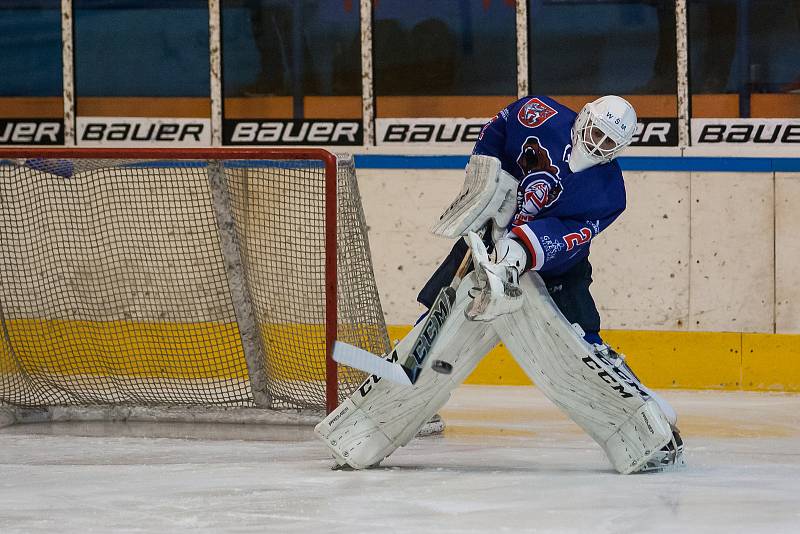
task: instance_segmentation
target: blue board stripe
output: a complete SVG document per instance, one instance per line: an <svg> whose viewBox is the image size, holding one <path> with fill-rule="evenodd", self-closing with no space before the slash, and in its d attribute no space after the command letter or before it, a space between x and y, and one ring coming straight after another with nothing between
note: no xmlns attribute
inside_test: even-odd
<svg viewBox="0 0 800 534"><path fill-rule="evenodd" d="M773 167L774 171L779 172L800 172L800 158L774 158L773 161Z"/></svg>
<svg viewBox="0 0 800 534"><path fill-rule="evenodd" d="M418 156L396 155L355 155L354 160L357 168L376 168L399 169L463 169L466 165L468 161L468 156L454 155L440 155Z"/></svg>
<svg viewBox="0 0 800 534"><path fill-rule="evenodd" d="M800 158L773 158L713 157L620 157L619 162L623 170L638 171L684 171L707 172L800 172ZM429 155L419 156L397 155L380 155L369 154L355 156L356 168L373 169L463 169L467 164L468 156L450 155Z"/></svg>
<svg viewBox="0 0 800 534"><path fill-rule="evenodd" d="M704 157L620 157L620 166L625 170L648 171L646 170L663 171L726 172L770 172L774 171L773 158ZM800 171L800 158L795 164Z"/></svg>

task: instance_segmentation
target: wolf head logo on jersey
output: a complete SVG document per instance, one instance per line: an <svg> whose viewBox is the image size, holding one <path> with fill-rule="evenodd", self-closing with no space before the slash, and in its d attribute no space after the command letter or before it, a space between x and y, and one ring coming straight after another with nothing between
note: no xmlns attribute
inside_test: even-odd
<svg viewBox="0 0 800 534"><path fill-rule="evenodd" d="M540 126L550 118L558 113L555 109L549 106L537 98L532 98L519 109L518 116L519 122L526 127L533 128Z"/></svg>

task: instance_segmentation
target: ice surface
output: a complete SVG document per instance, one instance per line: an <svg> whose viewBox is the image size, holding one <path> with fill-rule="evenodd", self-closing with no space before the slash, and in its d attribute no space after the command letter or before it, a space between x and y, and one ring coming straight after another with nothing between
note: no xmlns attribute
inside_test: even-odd
<svg viewBox="0 0 800 534"><path fill-rule="evenodd" d="M449 427L444 436L417 439L385 461L382 468L359 472L330 471L332 462L309 428L220 425L91 423L19 425L0 430L0 532L321 532L327 533L390 532L587 532L800 532L800 396L787 394L665 391L663 395L675 405L687 450L688 467L677 472L624 476L615 473L599 448L532 387L469 387L459 388L443 413Z"/></svg>

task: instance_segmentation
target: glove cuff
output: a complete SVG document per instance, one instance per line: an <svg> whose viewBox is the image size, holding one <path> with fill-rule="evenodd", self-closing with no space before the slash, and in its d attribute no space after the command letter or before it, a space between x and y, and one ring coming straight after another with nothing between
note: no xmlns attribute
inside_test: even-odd
<svg viewBox="0 0 800 534"><path fill-rule="evenodd" d="M509 237L505 237L498 240L495 244L494 251L496 260L495 264L514 267L520 275L531 268L532 262L532 258L529 251L517 240Z"/></svg>

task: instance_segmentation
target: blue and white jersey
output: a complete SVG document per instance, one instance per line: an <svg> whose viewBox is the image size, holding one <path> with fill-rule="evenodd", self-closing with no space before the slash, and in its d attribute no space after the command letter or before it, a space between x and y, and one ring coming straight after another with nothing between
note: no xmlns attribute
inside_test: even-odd
<svg viewBox="0 0 800 534"><path fill-rule="evenodd" d="M500 158L502 168L519 180L516 213L507 230L523 242L533 257L533 269L544 275L559 275L589 255L590 241L613 222L625 210L626 198L623 177L618 163L614 161L574 173L569 168L568 163L571 151L570 131L577 114L551 98L544 96L527 96L506 107L485 125L472 153Z"/></svg>

